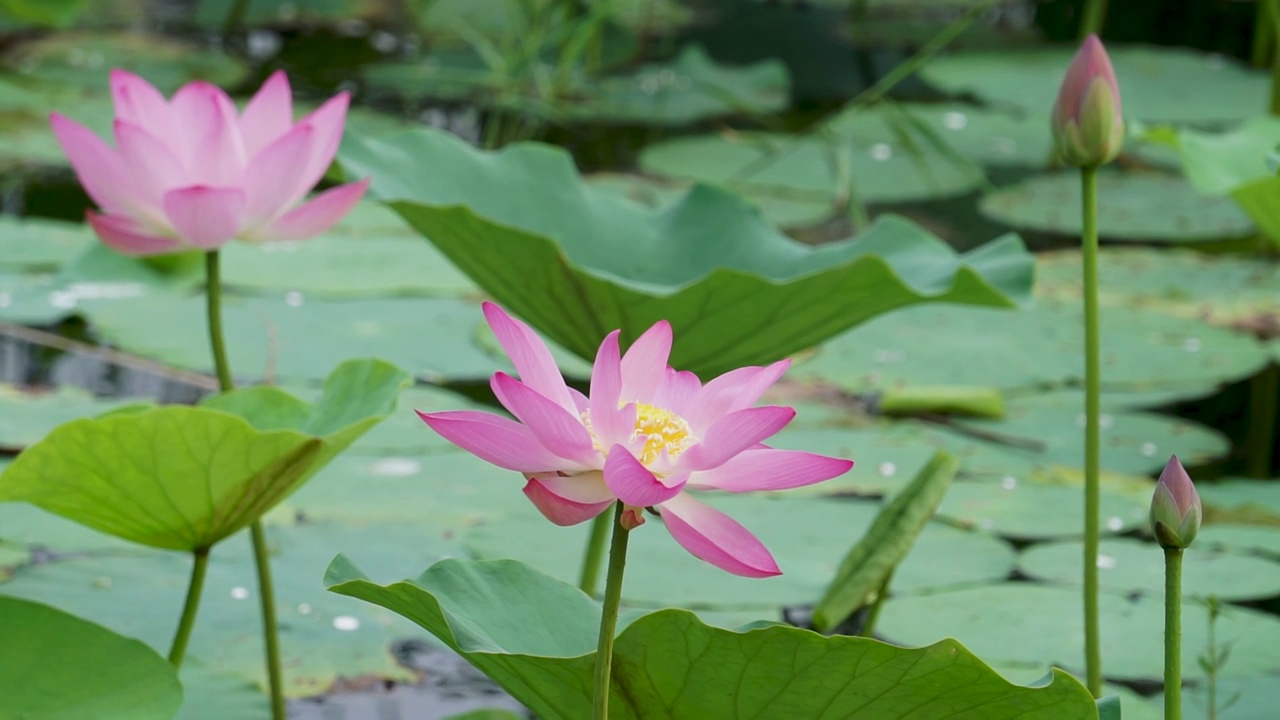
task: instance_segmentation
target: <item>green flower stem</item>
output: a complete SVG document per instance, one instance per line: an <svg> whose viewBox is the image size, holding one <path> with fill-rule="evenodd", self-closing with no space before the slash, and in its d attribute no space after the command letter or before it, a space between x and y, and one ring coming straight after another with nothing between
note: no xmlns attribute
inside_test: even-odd
<svg viewBox="0 0 1280 720"><path fill-rule="evenodd" d="M169 654L169 661L176 669L181 667L199 607L208 565L209 551L207 548L193 551L193 567L184 606L177 630Z"/></svg>
<svg viewBox="0 0 1280 720"><path fill-rule="evenodd" d="M624 505L619 501L615 507L610 553L596 659L593 711L593 720L607 720L611 680L612 659L625 565L629 531L622 523Z"/></svg>
<svg viewBox="0 0 1280 720"><path fill-rule="evenodd" d="M1084 291L1086 416L1085 452L1084 604L1085 616L1086 685L1095 697L1101 697L1102 683L1100 637L1098 613L1098 579L1100 451L1100 348L1098 293L1097 167L1081 168L1083 207L1083 269Z"/></svg>
<svg viewBox="0 0 1280 720"><path fill-rule="evenodd" d="M1183 550L1178 548L1165 548L1166 583L1165 588L1165 649L1164 672L1164 696L1165 720L1181 720L1181 598L1182 584L1181 579Z"/></svg>
<svg viewBox="0 0 1280 720"><path fill-rule="evenodd" d="M273 720L286 720L286 708L283 688L277 620L269 556L264 529L260 517L251 524L251 535L258 580L264 642ZM221 313L221 290L219 256L217 250L206 253L206 288L209 334L216 372L222 392L231 391L234 386L226 353Z"/></svg>
<svg viewBox="0 0 1280 720"><path fill-rule="evenodd" d="M612 522L612 516L607 512L602 512L592 522L590 533L584 555L581 570L579 587L586 594L594 597L609 537L609 532Z"/></svg>
<svg viewBox="0 0 1280 720"><path fill-rule="evenodd" d="M876 598L864 621L863 626L859 634L862 637L869 638L873 637L876 626L894 574L894 569L891 569L885 576L877 592Z"/></svg>
<svg viewBox="0 0 1280 720"><path fill-rule="evenodd" d="M1280 393L1280 366L1273 362L1252 378L1250 385L1250 409L1251 418L1246 441L1248 457L1248 473L1250 477L1264 479L1270 477L1276 438L1277 398Z"/></svg>
<svg viewBox="0 0 1280 720"><path fill-rule="evenodd" d="M1255 23L1252 47L1250 56L1252 65L1260 68L1268 65L1276 38L1274 23L1271 17L1271 4L1265 0L1260 0L1256 5Z"/></svg>
<svg viewBox="0 0 1280 720"><path fill-rule="evenodd" d="M1085 0L1085 5L1079 29L1079 39L1083 41L1090 33L1100 33L1106 14L1107 0Z"/></svg>

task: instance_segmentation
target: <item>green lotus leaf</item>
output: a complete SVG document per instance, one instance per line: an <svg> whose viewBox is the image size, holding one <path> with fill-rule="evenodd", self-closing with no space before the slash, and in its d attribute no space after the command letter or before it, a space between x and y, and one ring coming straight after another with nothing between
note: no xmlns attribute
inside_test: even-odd
<svg viewBox="0 0 1280 720"><path fill-rule="evenodd" d="M140 641L125 638L102 627L40 603L0 596L0 687L0 717L18 720L66 720L73 718L100 720L171 720L182 704L183 692L175 670L163 658Z"/></svg>
<svg viewBox="0 0 1280 720"><path fill-rule="evenodd" d="M899 217L882 218L857 239L812 249L796 243L769 226L742 198L712 187L698 186L671 208L652 210L583 183L567 153L541 145L521 144L497 153L482 152L443 132L423 129L378 139L348 137L339 157L347 174L374 177L373 195L388 203L488 293L566 349L591 359L603 335L619 327L628 342L659 319L671 321L678 339L671 365L709 376L742 366L776 360L817 344L876 315L908 305L939 301L1013 307L1028 295L1032 262L1017 236L1008 236L962 256L921 228Z"/></svg>
<svg viewBox="0 0 1280 720"><path fill-rule="evenodd" d="M750 717L760 720L851 717L1054 720L1098 718L1093 699L1077 680L1057 669L1038 687L1014 686L952 639L919 649L896 647L865 638L829 637L798 628L775 625L735 631L708 626L687 610L665 609L630 619L616 640L610 717L615 720ZM599 605L578 590L515 561L441 561L417 578L383 586L372 582L342 555L328 569L329 590L378 604L418 622L545 720L579 718L589 716Z"/></svg>
<svg viewBox="0 0 1280 720"><path fill-rule="evenodd" d="M208 548L252 522L303 484L309 477L394 409L396 396L409 379L404 372L379 360L345 362L330 375L320 400L311 405L274 388L255 387L214 396L201 407L130 406L129 410L64 424L24 452L0 477L0 500L25 501L92 528L143 545L185 551Z"/></svg>

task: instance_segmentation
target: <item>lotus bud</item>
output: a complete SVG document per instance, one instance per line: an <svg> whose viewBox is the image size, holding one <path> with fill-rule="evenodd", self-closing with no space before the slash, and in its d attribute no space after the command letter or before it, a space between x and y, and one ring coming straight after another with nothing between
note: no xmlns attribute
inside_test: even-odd
<svg viewBox="0 0 1280 720"><path fill-rule="evenodd" d="M1052 129L1058 154L1064 162L1074 166L1092 167L1108 163L1118 155L1123 143L1124 129L1119 88L1110 60L1100 40L1092 33L1084 42L1069 66L1053 110Z"/></svg>
<svg viewBox="0 0 1280 720"><path fill-rule="evenodd" d="M1150 521L1158 543L1166 549L1182 549L1189 546L1198 532L1202 517L1201 501L1191 479L1175 455L1171 458L1159 477L1150 511Z"/></svg>

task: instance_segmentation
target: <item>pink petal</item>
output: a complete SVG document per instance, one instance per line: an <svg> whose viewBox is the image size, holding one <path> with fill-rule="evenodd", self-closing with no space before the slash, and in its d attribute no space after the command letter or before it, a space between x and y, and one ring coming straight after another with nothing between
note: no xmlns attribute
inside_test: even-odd
<svg viewBox="0 0 1280 720"><path fill-rule="evenodd" d="M588 413L590 406L590 402L586 395L574 388L568 386L568 390L574 405L575 409L580 416L584 413Z"/></svg>
<svg viewBox="0 0 1280 720"><path fill-rule="evenodd" d="M350 97L348 92L342 92L329 100L311 114L301 120L299 124L307 124L315 128L315 139L312 156L301 170L301 185L306 189L313 188L330 166L341 142Z"/></svg>
<svg viewBox="0 0 1280 720"><path fill-rule="evenodd" d="M120 155L89 129L57 113L52 113L50 117L53 131L86 192L98 206L109 213L126 215L131 213L137 202L132 192L134 185Z"/></svg>
<svg viewBox="0 0 1280 720"><path fill-rule="evenodd" d="M622 386L619 341L619 331L612 331L602 342L595 359L591 375L590 400L590 416L592 428L599 443L606 447L629 439L634 429L634 408L628 413L625 408L619 408Z"/></svg>
<svg viewBox="0 0 1280 720"><path fill-rule="evenodd" d="M541 474L528 477L524 492L542 514L556 525L565 526L575 525L595 517L607 509L616 502L605 487L599 472L564 477L554 474ZM604 499L590 499L597 496Z"/></svg>
<svg viewBox="0 0 1280 720"><path fill-rule="evenodd" d="M430 413L415 411L424 422L445 439L462 449L498 467L525 473L552 472L566 468L567 463L544 448L527 428L512 420L489 413L474 411L453 411Z"/></svg>
<svg viewBox="0 0 1280 720"><path fill-rule="evenodd" d="M733 574L755 578L771 577L782 573L766 547L749 531L725 514L696 500L688 493L681 493L658 508L665 525L676 541L695 556Z"/></svg>
<svg viewBox="0 0 1280 720"><path fill-rule="evenodd" d="M728 372L708 382L695 397L684 417L695 433L704 432L716 422L729 413L750 407L789 369L790 360L783 360L764 367L745 367Z"/></svg>
<svg viewBox="0 0 1280 720"><path fill-rule="evenodd" d="M491 387L500 402L528 428L548 450L560 457L586 468L599 467L600 459L590 434L577 415L569 412L523 383L499 371L491 379Z"/></svg>
<svg viewBox="0 0 1280 720"><path fill-rule="evenodd" d="M184 245L175 238L150 235L131 219L112 215L103 215L90 210L87 214L87 220L99 238L109 247L126 255L143 256L170 253L185 249Z"/></svg>
<svg viewBox="0 0 1280 720"><path fill-rule="evenodd" d="M243 190L236 188L214 187L197 185L170 191L163 196L163 206L166 215L179 235L190 244L205 250L216 249L235 237L242 225L247 198Z"/></svg>
<svg viewBox="0 0 1280 720"><path fill-rule="evenodd" d="M614 445L609 452L603 469L604 480L609 489L623 502L631 506L646 507L665 502L680 493L688 477L688 473L680 473L667 478L659 478L651 472L622 445Z"/></svg>
<svg viewBox="0 0 1280 720"><path fill-rule="evenodd" d="M677 371L668 367L666 375L655 396L653 404L666 409L683 417L684 413L689 410L693 401L702 387L701 383L697 375L689 371Z"/></svg>
<svg viewBox="0 0 1280 720"><path fill-rule="evenodd" d="M114 106L117 119L132 123L145 129L158 137L167 141L172 140L176 132L169 103L160 92L144 79L132 73L119 69L113 69L110 74L110 83Z"/></svg>
<svg viewBox="0 0 1280 720"><path fill-rule="evenodd" d="M540 338L525 324L513 318L496 304L485 302L482 307L487 321L504 351L510 359L521 381L538 393L571 412L577 410L549 350Z"/></svg>
<svg viewBox="0 0 1280 720"><path fill-rule="evenodd" d="M278 70L267 79L246 106L238 121L238 126L244 142L245 151L248 157L252 158L260 151L289 131L293 124L291 88L285 71Z"/></svg>
<svg viewBox="0 0 1280 720"><path fill-rule="evenodd" d="M230 185L239 182L247 161L239 130L235 108L230 99L221 89L207 82L195 81L180 88L173 98L171 105L177 127L174 139L170 141L184 161L189 177L198 182L216 185Z"/></svg>
<svg viewBox="0 0 1280 720"><path fill-rule="evenodd" d="M165 221L162 207L163 195L169 190L184 184L182 161L165 142L143 127L134 123L118 119L114 122L114 132L119 153L128 168L132 179L136 185L136 193L141 206L139 210L146 212L150 220L157 223Z"/></svg>
<svg viewBox="0 0 1280 720"><path fill-rule="evenodd" d="M735 411L727 415L713 425L702 437L700 442L689 449L678 457L677 464L680 468L687 470L705 471L718 467L737 455L776 433L788 424L795 416L794 408L779 406L762 406Z"/></svg>
<svg viewBox="0 0 1280 720"><path fill-rule="evenodd" d="M337 186L329 189L270 223L252 232L254 239L275 240L303 240L325 232L345 216L361 200L371 182L367 178L360 181Z"/></svg>
<svg viewBox="0 0 1280 720"><path fill-rule="evenodd" d="M307 189L300 185L298 169L306 162L313 148L314 130L310 125L298 125L270 144L249 162L241 182L247 193L246 226L254 228L285 213Z"/></svg>
<svg viewBox="0 0 1280 720"><path fill-rule="evenodd" d="M747 449L718 467L693 474L689 481L690 487L711 488L732 492L745 492L765 490L779 490L815 484L843 474L853 467L853 461L799 451L771 449Z"/></svg>
<svg viewBox="0 0 1280 720"><path fill-rule="evenodd" d="M670 324L664 319L653 325L633 343L621 360L621 371L623 380L622 397L625 401L632 402L652 403L659 387L665 378L672 341L672 332Z"/></svg>

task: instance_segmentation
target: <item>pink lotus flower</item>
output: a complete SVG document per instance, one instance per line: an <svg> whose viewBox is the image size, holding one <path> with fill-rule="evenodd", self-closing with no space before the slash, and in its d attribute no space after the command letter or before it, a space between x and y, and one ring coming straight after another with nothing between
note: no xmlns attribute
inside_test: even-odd
<svg viewBox="0 0 1280 720"><path fill-rule="evenodd" d="M170 102L145 80L122 70L114 70L110 78L115 110L114 149L84 126L53 112L51 127L87 193L103 212L88 212L88 220L105 244L129 255L153 255L191 249L214 250L235 238L249 241L306 239L330 228L360 200L369 184L367 180L332 188L306 203L295 207L321 178L338 149L349 101L347 93L340 93L298 123L293 123L291 90L284 72L273 73L240 114L224 91L206 82L191 82L178 90Z"/></svg>
<svg viewBox="0 0 1280 720"><path fill-rule="evenodd" d="M712 489L737 492L791 488L824 481L850 470L853 462L804 452L774 449L760 443L787 425L796 413L791 407L753 405L787 368L789 361L731 371L703 385L693 373L674 371L667 363L672 341L671 325L661 320L638 338L625 355L620 355L618 331L609 334L600 346L592 372L589 398L566 385L546 346L531 329L489 302L483 308L489 324L519 374L519 380L499 371L490 381L497 398L520 422L473 410L418 414L443 438L493 464L526 475L525 494L546 517L558 525L573 525L595 517L620 500L626 505L628 526L642 524L644 508L655 508L676 541L697 557L734 574L761 578L781 573L771 554L752 533L723 513L699 501L687 489Z"/></svg>

